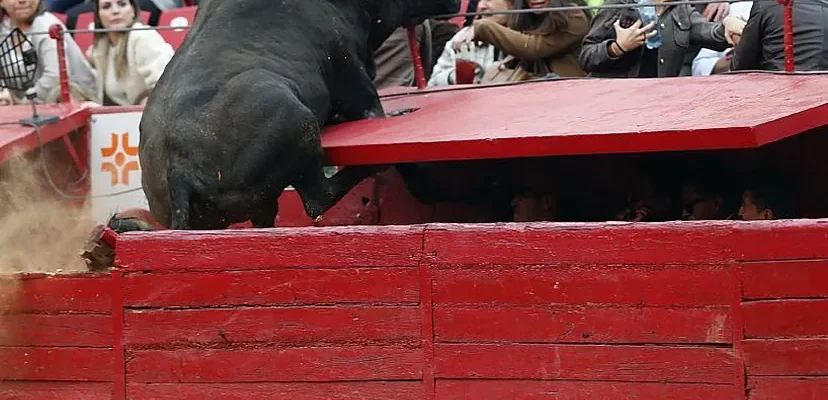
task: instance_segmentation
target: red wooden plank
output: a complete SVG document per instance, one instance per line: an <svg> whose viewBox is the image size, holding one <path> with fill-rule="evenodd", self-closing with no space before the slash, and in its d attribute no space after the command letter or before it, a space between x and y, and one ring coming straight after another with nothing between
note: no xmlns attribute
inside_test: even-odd
<svg viewBox="0 0 828 400"><path fill-rule="evenodd" d="M302 383L248 383L226 384L150 384L132 383L128 385L128 399L135 400L326 400L424 400L422 382L392 381L394 382Z"/></svg>
<svg viewBox="0 0 828 400"><path fill-rule="evenodd" d="M828 398L828 378L824 377L751 377L748 381L748 395L747 400L822 400Z"/></svg>
<svg viewBox="0 0 828 400"><path fill-rule="evenodd" d="M741 74L716 77L710 81L701 82L690 77L662 80L569 80L459 89L437 89L410 95L400 95L383 98L383 105L386 110L418 107L416 112L394 118L358 121L328 128L323 136L323 145L331 165L370 164L388 164L403 162L607 153L736 148L750 148L828 124L828 108L823 89L828 83L827 76L768 76L764 74ZM656 118L642 119L629 107L629 93L647 93L648 101L662 105ZM709 96L710 85L726 90L730 96L716 100ZM526 104L543 104L542 109L533 111ZM732 113L734 105L751 112ZM700 105L698 98L711 99ZM555 113L543 112L554 108Z"/></svg>
<svg viewBox="0 0 828 400"><path fill-rule="evenodd" d="M209 273L189 272L181 274L165 273L130 274L123 277L125 302L128 307L193 307L223 305L266 305L287 304L294 305L352 303L415 304L419 301L418 273L416 268L353 268L349 269L308 270L300 269L257 271L213 272Z"/></svg>
<svg viewBox="0 0 828 400"><path fill-rule="evenodd" d="M26 381L24 382L4 382L0 383L0 400L97 400L110 399L112 392L112 383L72 382L38 382Z"/></svg>
<svg viewBox="0 0 828 400"><path fill-rule="evenodd" d="M38 106L38 114L45 116L50 115L62 118L55 123L42 126L38 135L32 127L14 124L21 119L31 117L32 111L29 106L21 106L3 107L3 112L0 116L0 163L9 159L19 150L26 152L39 148L44 144L58 139L87 124L89 113L87 108L80 108L73 110L63 104L59 104ZM1 124L5 121L9 124Z"/></svg>
<svg viewBox="0 0 828 400"><path fill-rule="evenodd" d="M6 310L16 312L63 312L67 311L80 312L111 313L111 280L109 275L93 274L70 276L71 277L46 275L34 276L21 279L14 283L15 287L14 300L12 304L0 305L0 311Z"/></svg>
<svg viewBox="0 0 828 400"><path fill-rule="evenodd" d="M96 348L66 348L0 347L0 373L0 380L78 381L87 381L108 382L112 381L112 365L111 350Z"/></svg>
<svg viewBox="0 0 828 400"><path fill-rule="evenodd" d="M162 383L186 382L195 383L251 382L293 382L379 380L403 380L422 379L422 355L420 349L395 346L377 347L360 347L267 348L255 349L203 350L181 350L173 351L143 350L131 352L127 362L127 382Z"/></svg>
<svg viewBox="0 0 828 400"><path fill-rule="evenodd" d="M732 257L730 248L733 241L733 224L726 222L706 222L702 224L678 223L674 222L641 224L615 223L600 224L590 223L553 223L490 225L470 224L430 224L425 235L425 255L434 262L443 265L472 264L506 264L517 265L582 263L591 265L610 264L663 264L667 263L704 264L723 262Z"/></svg>
<svg viewBox="0 0 828 400"><path fill-rule="evenodd" d="M748 223L737 221L733 225L737 227L733 250L736 260L753 261L771 261L794 260L823 259L828 258L828 241L825 240L828 229L824 221L803 219L799 220L777 221L764 221L760 223Z"/></svg>
<svg viewBox="0 0 828 400"><path fill-rule="evenodd" d="M509 307L487 308L439 308L435 310L436 339L441 342L493 342L497 341L534 343L730 343L732 338L729 308L691 309L643 308L612 308L571 306L532 309Z"/></svg>
<svg viewBox="0 0 828 400"><path fill-rule="evenodd" d="M732 384L735 380L733 376L735 356L732 349L703 347L623 346L582 345L460 345L438 344L436 348L436 376L442 378L532 379L599 380L650 382L672 382Z"/></svg>
<svg viewBox="0 0 828 400"><path fill-rule="evenodd" d="M824 297L828 299L828 260L799 260L795 261L773 261L741 264L741 273L744 299L804 298Z"/></svg>
<svg viewBox="0 0 828 400"><path fill-rule="evenodd" d="M828 336L828 317L828 299L810 300L798 299L796 300L782 300L745 303L742 307L744 318L744 334L746 338L785 338L808 337Z"/></svg>
<svg viewBox="0 0 828 400"><path fill-rule="evenodd" d="M122 235L118 243L117 264L129 271L146 270L186 270L190 269L217 270L235 269L240 270L300 267L329 267L334 268L384 266L417 266L420 259L423 228L415 226L346 226L321 229L314 227L253 230L248 229L198 232L164 231ZM365 246L366 240L370 240L372 246Z"/></svg>
<svg viewBox="0 0 828 400"><path fill-rule="evenodd" d="M733 386L708 384L690 384L604 381L542 381L520 380L437 380L437 400L511 400L515 399L528 400L554 400L597 399L620 400L688 400L711 399L733 399L734 391Z"/></svg>
<svg viewBox="0 0 828 400"><path fill-rule="evenodd" d="M107 315L77 314L44 315L34 314L0 314L0 345L7 346L100 347L111 347L113 339L112 328L112 318Z"/></svg>
<svg viewBox="0 0 828 400"><path fill-rule="evenodd" d="M730 304L729 295L736 290L733 276L725 268L702 266L641 266L599 267L589 265L581 267L562 266L552 267L477 267L473 269L451 270L439 270L434 272L434 300L436 305L465 304L513 305L546 305L559 303L581 305L585 303L666 307L726 306Z"/></svg>
<svg viewBox="0 0 828 400"><path fill-rule="evenodd" d="M143 311L126 313L125 324L125 345L130 346L171 347L196 344L210 344L222 346L243 343L259 343L301 346L329 344L358 343L418 342L420 334L419 308L413 307L313 307L303 308L216 309L171 311Z"/></svg>
<svg viewBox="0 0 828 400"><path fill-rule="evenodd" d="M743 345L743 355L748 375L778 376L789 375L828 375L828 339L788 339L766 340L744 340Z"/></svg>

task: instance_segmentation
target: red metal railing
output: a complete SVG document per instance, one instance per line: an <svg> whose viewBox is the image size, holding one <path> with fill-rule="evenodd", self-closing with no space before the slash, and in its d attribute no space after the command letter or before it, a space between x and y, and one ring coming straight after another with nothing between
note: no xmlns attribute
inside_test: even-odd
<svg viewBox="0 0 828 400"><path fill-rule="evenodd" d="M57 50L59 61L59 77L61 88L60 102L65 103L70 102L69 80L66 68L65 45L64 40L65 34L76 32L83 32L87 30L77 30L71 31L65 30L60 24L54 24L49 31L50 38L57 40ZM793 45L793 13L792 9L794 0L776 0L784 7L783 16L785 68L785 72L794 72L795 68ZM419 49L419 44L416 37L415 27L407 27L407 37L409 49L414 65L415 80L418 90L426 87L425 73ZM534 10L538 11L547 10L552 11L563 8L570 9L617 8L608 6L588 7L576 6L574 7L554 7ZM461 12L450 16L458 16L475 15L474 11L470 13ZM705 1L691 1L684 1L689 4L703 4ZM162 29L182 29L175 27L156 27ZM706 3L715 2L715 0L706 2Z"/></svg>

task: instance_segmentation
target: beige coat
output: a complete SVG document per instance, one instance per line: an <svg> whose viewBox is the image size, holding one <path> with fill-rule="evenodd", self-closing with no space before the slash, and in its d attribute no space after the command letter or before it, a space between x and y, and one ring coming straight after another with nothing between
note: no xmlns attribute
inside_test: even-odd
<svg viewBox="0 0 828 400"><path fill-rule="evenodd" d="M164 40L162 36L155 30L137 30L129 32L127 47L127 71L124 90L131 105L139 104L149 93L154 87L174 53L172 46ZM97 71L97 101L102 103L104 98L108 58L110 46L108 40L104 38L93 44L87 51L87 56ZM132 27L146 27L139 22Z"/></svg>

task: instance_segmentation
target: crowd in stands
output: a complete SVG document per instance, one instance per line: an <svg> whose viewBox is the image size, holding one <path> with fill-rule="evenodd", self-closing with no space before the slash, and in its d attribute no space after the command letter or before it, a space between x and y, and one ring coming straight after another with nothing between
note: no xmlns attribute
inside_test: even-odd
<svg viewBox="0 0 828 400"><path fill-rule="evenodd" d="M657 20L644 25L637 7L618 7L595 10L575 9L467 17L464 21L431 19L416 27L428 87L441 86L584 77L623 78L669 77L716 74L741 70L784 70L784 58L782 5L774 0L763 0L695 5L674 4L669 0L653 0ZM127 32L96 33L88 47L80 45L80 34L65 36L66 57L72 100L107 105L143 105L178 45L156 30L135 30ZM69 29L75 29L84 15L91 16L96 28L114 28L156 26L166 13L185 7L194 11L198 3L181 0L0 0L0 39L15 27L27 33L48 31L51 24L64 24ZM796 0L793 4L795 63L797 71L828 70L828 0ZM415 85L414 71L404 27L399 29L375 52L376 74L375 85L380 88ZM42 33L28 35L38 56L34 101L42 103L58 102L59 86L56 42ZM609 4L633 4L640 0L465 0L469 10L478 12ZM716 199L717 194L697 185L685 191L682 218L725 218L725 210ZM747 219L781 215L766 188L746 187L739 215ZM653 220L671 208L659 206L664 199L651 198L632 205L616 218L630 220ZM27 103L25 92L0 91L0 105ZM536 209L550 206L550 199L536 198L515 199L516 210L529 203ZM647 43L657 33L660 40L654 46Z"/></svg>

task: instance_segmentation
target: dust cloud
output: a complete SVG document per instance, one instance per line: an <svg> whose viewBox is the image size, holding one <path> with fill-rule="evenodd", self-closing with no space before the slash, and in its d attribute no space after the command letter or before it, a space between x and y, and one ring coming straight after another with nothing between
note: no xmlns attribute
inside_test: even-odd
<svg viewBox="0 0 828 400"><path fill-rule="evenodd" d="M37 272L55 273L86 271L86 265L79 256L79 252L95 225L88 210L89 202L78 199L71 201L59 196L45 178L44 170L38 157L28 158L18 156L6 162L0 172L0 273ZM50 171L53 180L60 186L60 171Z"/></svg>

